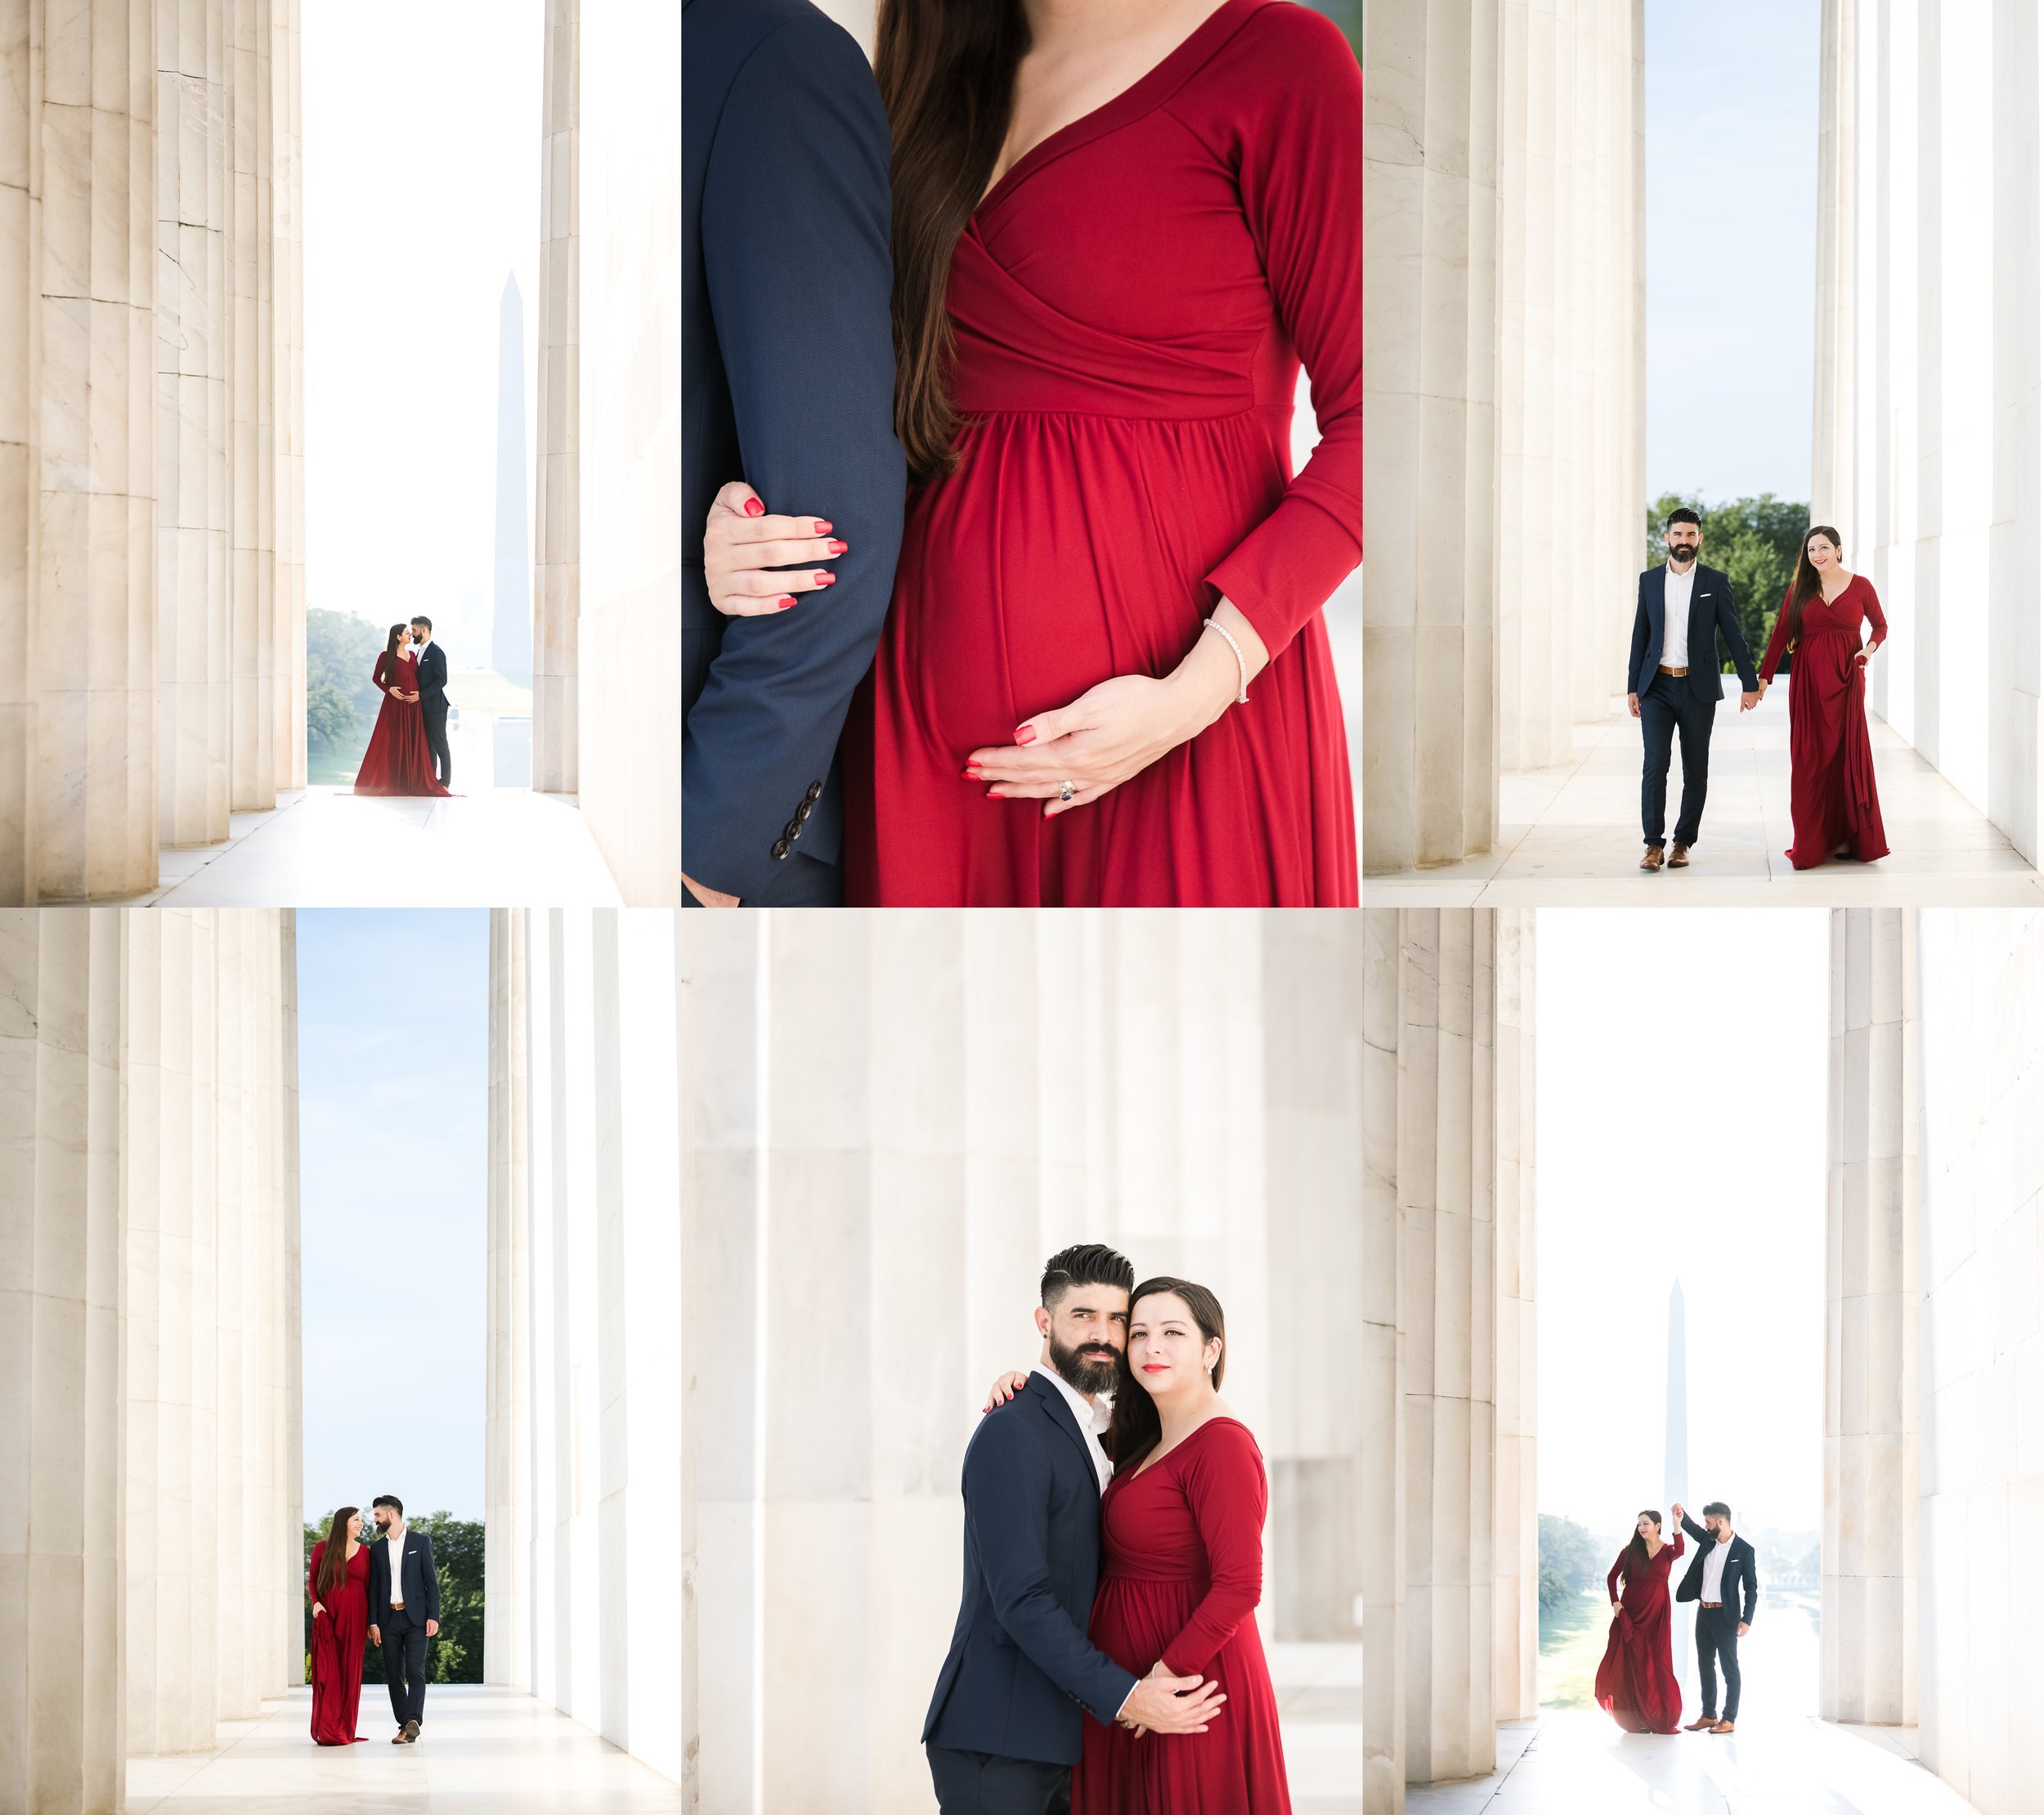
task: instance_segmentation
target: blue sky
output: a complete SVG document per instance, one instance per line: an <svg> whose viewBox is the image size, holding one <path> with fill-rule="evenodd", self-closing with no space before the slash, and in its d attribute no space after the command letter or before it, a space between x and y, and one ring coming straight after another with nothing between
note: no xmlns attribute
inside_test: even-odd
<svg viewBox="0 0 2044 1815"><path fill-rule="evenodd" d="M488 914L482 911L300 911L298 928L303 1293L304 1505L308 1521L388 1491L414 1511L482 1517L486 1305Z"/></svg>
<svg viewBox="0 0 2044 1815"><path fill-rule="evenodd" d="M1645 91L1647 242L1647 495L1700 491L1713 503L1766 491L1798 500L1809 499L1813 316L1819 6L1817 0L1647 0Z"/></svg>

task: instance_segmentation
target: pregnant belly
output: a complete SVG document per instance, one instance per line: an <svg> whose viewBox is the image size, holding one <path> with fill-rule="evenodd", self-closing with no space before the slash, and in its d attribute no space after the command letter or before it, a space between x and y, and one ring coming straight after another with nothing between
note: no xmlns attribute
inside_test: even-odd
<svg viewBox="0 0 2044 1815"><path fill-rule="evenodd" d="M1204 576L1278 503L1288 479L1271 424L1279 412L1257 410L1201 422L1006 413L970 420L961 438L960 471L921 495L909 515L881 664L895 701L908 703L945 748L1005 742L1020 718L1067 703L1095 683L1118 674L1168 674L1190 648L1214 602Z"/></svg>

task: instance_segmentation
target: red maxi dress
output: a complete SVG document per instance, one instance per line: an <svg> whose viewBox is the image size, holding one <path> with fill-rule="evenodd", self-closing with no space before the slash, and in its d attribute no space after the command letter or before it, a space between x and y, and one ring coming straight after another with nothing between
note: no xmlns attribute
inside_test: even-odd
<svg viewBox="0 0 2044 1815"><path fill-rule="evenodd" d="M322 1539L314 1545L307 1576L307 1592L313 1602L326 1610L312 1620L312 1737L320 1745L347 1745L363 1739L356 1732L365 1643L368 1628L369 1550L362 1544L347 1562L343 1579L329 1594L321 1597L316 1586L326 1542Z"/></svg>
<svg viewBox="0 0 2044 1815"><path fill-rule="evenodd" d="M1827 603L1820 596L1806 603L1790 679L1792 845L1786 854L1799 871L1821 864L1842 845L1859 861L1871 862L1889 854L1878 800L1865 702L1865 665L1858 661L1863 621L1872 625L1871 648L1885 640L1888 628L1874 589L1862 575L1855 574L1836 598ZM1786 645L1788 612L1785 597L1761 670L1762 680L1772 680Z"/></svg>
<svg viewBox="0 0 2044 1815"><path fill-rule="evenodd" d="M1204 1734L1134 1736L1118 1724L1084 1723L1084 1754L1072 1780L1072 1815L1288 1815L1291 1808L1274 1692L1254 1616L1262 1588L1262 1531L1268 1492L1262 1456L1246 1426L1222 1416L1205 1423L1159 1461L1110 1481L1102 1501L1105 1563L1089 1628L1093 1645L1139 1677L1162 1660L1172 1674L1218 1682L1228 1701Z"/></svg>
<svg viewBox="0 0 2044 1815"><path fill-rule="evenodd" d="M1331 21L1291 0L1229 0L1122 95L1035 146L986 195L957 244L947 297L956 339L959 470L911 497L890 616L846 726L845 899L863 905L1355 905L1359 886L1343 719L1321 607L1360 558L1360 78L1354 53ZM1246 614L1273 657L1241 705L1092 804L1046 820L1042 800L988 798L988 784L962 778L965 757L1112 676L1171 673L1222 595ZM1289 452L1294 392L1302 358L1323 438L1295 477Z"/></svg>
<svg viewBox="0 0 2044 1815"><path fill-rule="evenodd" d="M397 697L400 692L418 694L417 663L409 654L400 654L393 664L387 651L377 656L374 680L384 695L378 720L359 769L353 791L357 795L450 796L450 791L436 780L430 749L426 742L420 702Z"/></svg>
<svg viewBox="0 0 2044 1815"><path fill-rule="evenodd" d="M1629 1549L1620 1553L1607 1576L1607 1589L1615 1603L1619 1602L1620 1575L1625 1575L1623 1598L1615 1615L1606 1652L1595 1676L1594 1699L1627 1732L1670 1734L1680 1728L1681 1697L1672 1666L1669 1580L1672 1563L1684 1553L1684 1539L1679 1531L1638 1571L1628 1571Z"/></svg>

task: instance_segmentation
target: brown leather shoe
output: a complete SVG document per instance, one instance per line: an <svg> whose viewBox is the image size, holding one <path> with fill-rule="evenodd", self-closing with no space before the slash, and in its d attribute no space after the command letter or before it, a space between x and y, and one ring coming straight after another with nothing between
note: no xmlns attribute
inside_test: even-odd
<svg viewBox="0 0 2044 1815"><path fill-rule="evenodd" d="M1713 1714L1706 1714L1687 1724L1683 1730L1692 1732L1710 1729L1716 1724L1716 1717Z"/></svg>
<svg viewBox="0 0 2044 1815"><path fill-rule="evenodd" d="M1649 845L1646 849L1639 866L1643 871L1652 872L1659 870L1664 863L1665 857L1662 849L1656 845Z"/></svg>
<svg viewBox="0 0 2044 1815"><path fill-rule="evenodd" d="M1688 867L1689 861L1689 847L1686 845L1678 842L1672 845L1668 858L1668 867L1671 868Z"/></svg>
<svg viewBox="0 0 2044 1815"><path fill-rule="evenodd" d="M408 1744L415 1743L419 1735L421 1723L416 1719L408 1720L401 1735L403 1742Z"/></svg>
<svg viewBox="0 0 2044 1815"><path fill-rule="evenodd" d="M1729 1719L1721 1719L1709 1729L1713 1734L1729 1734L1735 1731L1734 1723Z"/></svg>

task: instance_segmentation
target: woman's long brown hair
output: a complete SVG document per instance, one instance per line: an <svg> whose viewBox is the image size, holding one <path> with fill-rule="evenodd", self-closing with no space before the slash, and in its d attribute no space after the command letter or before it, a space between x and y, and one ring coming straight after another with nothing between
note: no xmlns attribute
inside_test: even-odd
<svg viewBox="0 0 2044 1815"><path fill-rule="evenodd" d="M323 1602L341 1582L347 1567L347 1522L360 1509L350 1505L338 1509L332 1518L316 1581L316 1598Z"/></svg>
<svg viewBox="0 0 2044 1815"><path fill-rule="evenodd" d="M893 333L897 365L895 423L912 484L921 484L955 469L957 419L948 388L955 349L945 300L953 252L987 186L1009 128L1015 72L1030 38L1020 0L880 0L876 32L876 71L892 136Z"/></svg>
<svg viewBox="0 0 2044 1815"><path fill-rule="evenodd" d="M1661 1516L1658 1509L1643 1509L1636 1517L1635 1526L1631 1540L1623 1555L1626 1566L1621 1572L1621 1579L1629 1582L1634 1580L1633 1571L1634 1566L1643 1569L1650 1560L1643 1536L1637 1529L1637 1517L1651 1518L1657 1530L1662 1527Z"/></svg>
<svg viewBox="0 0 2044 1815"><path fill-rule="evenodd" d="M1842 541L1837 529L1827 525L1814 525L1807 531L1799 547L1797 565L1783 611L1788 614L1787 650L1792 653L1800 639L1804 605L1819 593L1821 582L1808 554L1808 541L1813 537L1822 534L1836 550L1842 550Z"/></svg>
<svg viewBox="0 0 2044 1815"><path fill-rule="evenodd" d="M401 623L392 626L387 643L385 655L388 664L388 672L394 682L396 666L400 643L410 629L407 624Z"/></svg>
<svg viewBox="0 0 2044 1815"><path fill-rule="evenodd" d="M1133 1378L1132 1362L1125 1354L1105 1444L1118 1475L1137 1467L1161 1439L1161 1423L1153 1397ZM1132 1318L1136 1305L1148 1296L1168 1293L1183 1300L1201 1333L1203 1344L1220 1338L1224 1347L1210 1375L1217 1392L1224 1377L1226 1361L1225 1327L1222 1310L1213 1293L1203 1286L1174 1277L1159 1276L1139 1284L1129 1299Z"/></svg>

